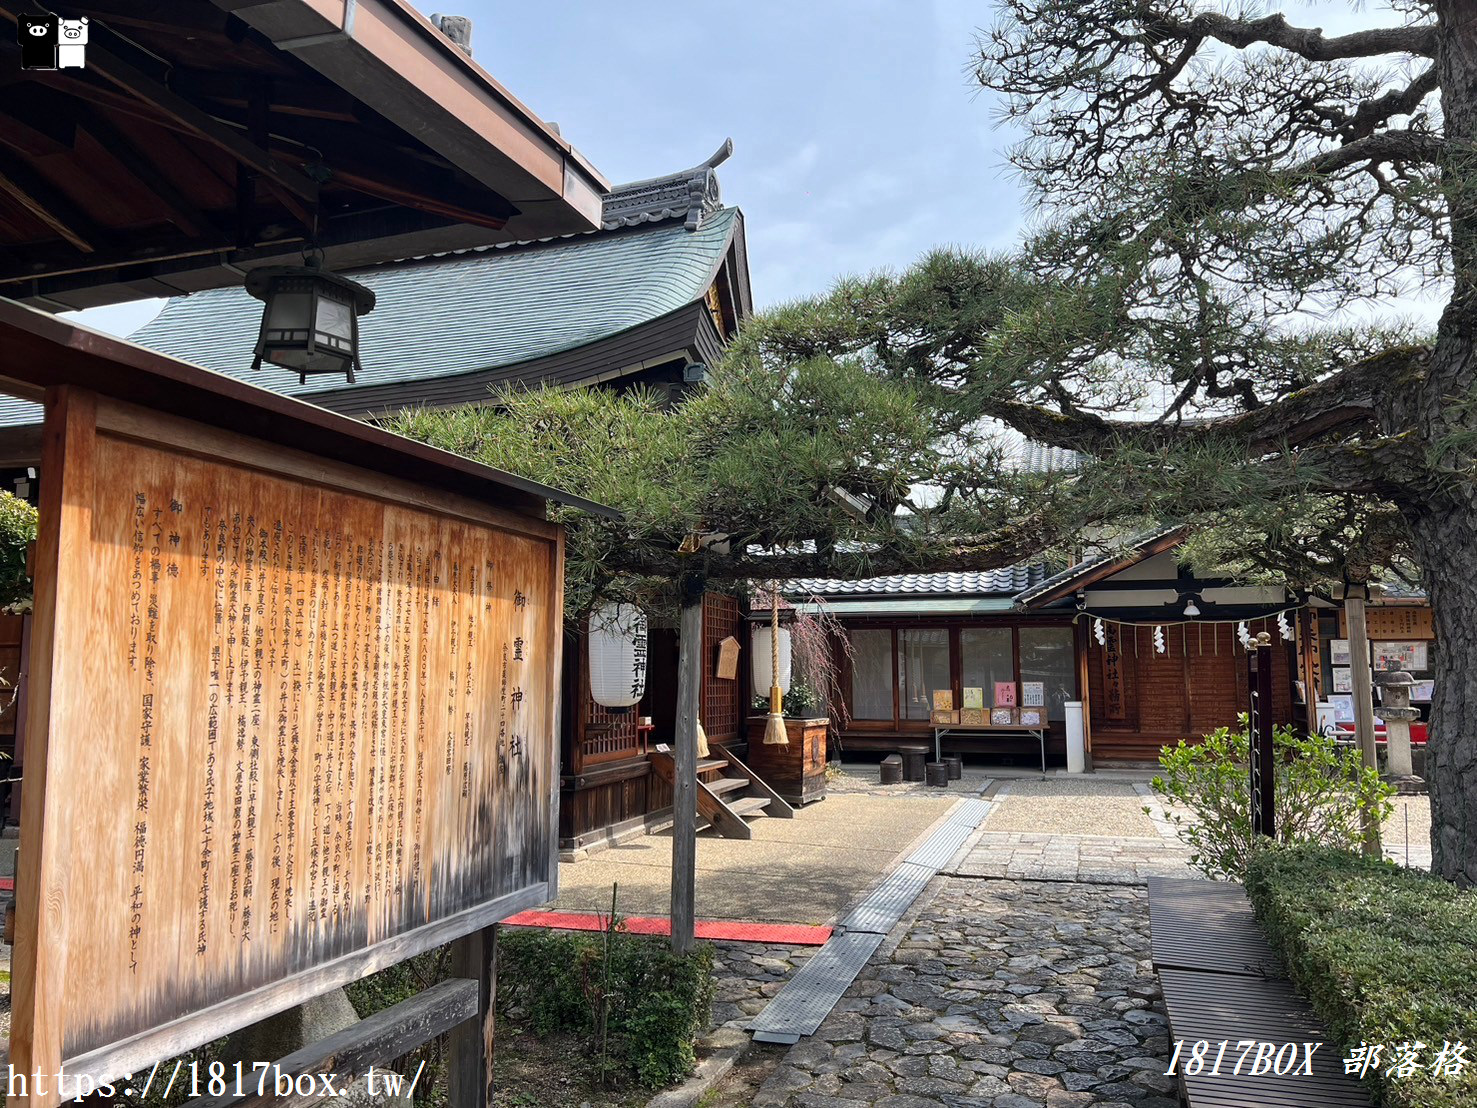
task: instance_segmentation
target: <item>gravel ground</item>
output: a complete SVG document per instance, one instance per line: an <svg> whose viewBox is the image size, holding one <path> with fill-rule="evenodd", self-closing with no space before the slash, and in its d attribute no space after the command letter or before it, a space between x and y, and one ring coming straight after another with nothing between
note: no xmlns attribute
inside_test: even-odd
<svg viewBox="0 0 1477 1108"><path fill-rule="evenodd" d="M995 779L996 771L990 767L964 765L962 779L949 781L947 788L929 787L923 782L904 782L893 785L880 785L879 763L873 762L842 762L840 773L832 770L827 783L828 794L935 799L941 796L976 796Z"/></svg>
<svg viewBox="0 0 1477 1108"><path fill-rule="evenodd" d="M1143 811L1144 801L1131 782L1086 778L1056 778L1047 780L1019 779L1003 784L984 824L986 831L1153 838L1159 833L1153 822Z"/></svg>

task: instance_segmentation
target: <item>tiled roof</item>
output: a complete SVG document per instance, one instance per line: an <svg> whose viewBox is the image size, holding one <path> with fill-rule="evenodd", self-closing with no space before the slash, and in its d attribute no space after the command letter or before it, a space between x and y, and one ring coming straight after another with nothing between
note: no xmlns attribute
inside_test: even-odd
<svg viewBox="0 0 1477 1108"><path fill-rule="evenodd" d="M1027 606L1035 599L1068 583L1088 579L1096 572L1125 558L1145 552L1161 540L1169 539L1182 530L1182 525L1174 525L1156 531L1138 535L1127 543L1069 567L1034 584L1017 598L1018 605Z"/></svg>
<svg viewBox="0 0 1477 1108"><path fill-rule="evenodd" d="M44 416L44 409L41 404L6 395L0 395L0 427L27 426L42 423Z"/></svg>
<svg viewBox="0 0 1477 1108"><path fill-rule="evenodd" d="M130 336L130 341L285 394L312 400L312 395L449 377L503 367L578 348L659 319L702 298L721 265L740 217L731 207L704 218L698 230L689 232L682 222L648 223L637 229L589 233L522 248L480 248L397 267L379 267L353 276L376 293L377 308L360 320L363 369L349 386L342 376L311 376L302 384L294 372L265 364L255 372L250 368L261 317L261 305L240 287L212 290L170 300L155 319ZM41 405L0 396L0 427L40 423Z"/></svg>
<svg viewBox="0 0 1477 1108"><path fill-rule="evenodd" d="M621 232L580 235L531 249L482 249L406 267L376 269L355 276L377 294L377 308L360 320L364 370L356 376L355 387L406 382L504 366L582 346L673 312L702 297L723 260L737 217L736 209L723 209L692 233L677 221ZM261 316L260 305L241 288L208 291L170 301L157 318L133 335L131 340L205 367L233 375L290 395L311 397L313 392L345 389L343 378L312 377L303 385L292 372L275 367L249 368Z"/></svg>
<svg viewBox="0 0 1477 1108"><path fill-rule="evenodd" d="M1014 596L1045 578L1047 569L1041 564L1025 564L993 570L969 572L895 575L852 581L829 579L804 579L788 582L783 591L792 598L810 595L817 596L968 596L981 595Z"/></svg>
<svg viewBox="0 0 1477 1108"><path fill-rule="evenodd" d="M204 367L300 398L495 370L580 348L655 321L703 298L742 222L737 209L723 207L715 168L733 152L730 139L705 162L675 174L616 186L605 198L601 230L533 242L503 243L388 263L352 275L377 294L377 309L360 319L363 368L351 386L341 378L311 377L303 384L295 373L269 365L250 370L262 309L239 285L171 299L157 317L130 336L130 340ZM44 413L40 404L0 395L0 428L40 423Z"/></svg>

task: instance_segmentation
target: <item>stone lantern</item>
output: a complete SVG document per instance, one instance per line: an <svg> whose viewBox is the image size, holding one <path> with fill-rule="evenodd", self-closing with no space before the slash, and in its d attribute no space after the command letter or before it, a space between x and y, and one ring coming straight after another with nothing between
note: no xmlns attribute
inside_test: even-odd
<svg viewBox="0 0 1477 1108"><path fill-rule="evenodd" d="M1381 707L1378 715L1383 719L1386 728L1388 765L1386 779L1402 793L1425 791L1425 782L1413 773L1410 732L1411 723L1420 717L1419 709L1411 707L1411 691L1416 682L1411 674L1398 668L1398 663L1391 660L1387 669L1375 674L1375 685L1380 689Z"/></svg>

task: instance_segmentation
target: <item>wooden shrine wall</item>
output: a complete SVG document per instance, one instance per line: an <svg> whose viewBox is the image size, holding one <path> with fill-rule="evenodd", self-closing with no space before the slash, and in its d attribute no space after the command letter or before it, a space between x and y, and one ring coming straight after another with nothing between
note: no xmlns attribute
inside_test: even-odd
<svg viewBox="0 0 1477 1108"><path fill-rule="evenodd" d="M1160 747L1183 739L1193 744L1218 727L1235 725L1239 714L1247 710L1246 651L1237 639L1235 625L1210 623L1165 626L1165 653L1155 650L1152 626L1107 626L1107 642L1100 646L1090 632L1088 664L1090 720L1094 759L1155 760ZM1274 620L1260 619L1248 621L1250 633L1269 632L1274 641L1273 695L1277 722L1291 722L1293 709L1290 669L1285 656L1289 646L1281 640Z"/></svg>
<svg viewBox="0 0 1477 1108"><path fill-rule="evenodd" d="M553 811L557 790L556 705L562 599L562 536L547 522L77 393L64 393L48 409L18 909L12 1061L28 1070L121 1074L552 897L557 884Z"/></svg>

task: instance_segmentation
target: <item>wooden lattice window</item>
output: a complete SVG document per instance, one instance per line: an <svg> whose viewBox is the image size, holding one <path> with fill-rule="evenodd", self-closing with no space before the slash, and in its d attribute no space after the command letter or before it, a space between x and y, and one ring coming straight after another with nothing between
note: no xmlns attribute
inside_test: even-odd
<svg viewBox="0 0 1477 1108"><path fill-rule="evenodd" d="M716 741L730 741L739 739L744 720L743 701L744 670L741 665L738 680L726 680L716 676L719 643L731 635L745 643L746 636L741 634L743 621L738 599L725 594L709 593L704 596L703 615L703 646L702 723L709 738Z"/></svg>

